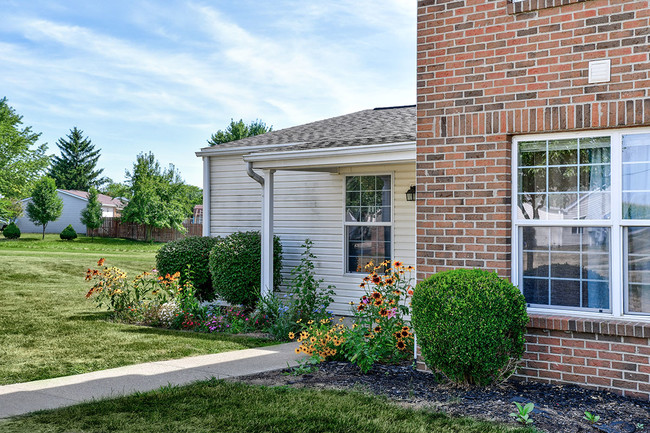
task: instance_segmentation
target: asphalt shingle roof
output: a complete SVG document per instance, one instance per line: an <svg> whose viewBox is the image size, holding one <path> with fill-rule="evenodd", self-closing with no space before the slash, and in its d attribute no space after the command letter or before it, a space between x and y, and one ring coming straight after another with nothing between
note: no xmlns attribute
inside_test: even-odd
<svg viewBox="0 0 650 433"><path fill-rule="evenodd" d="M416 109L414 105L370 109L270 132L264 134L214 146L223 149L257 146L272 145L267 151L292 150L301 150L403 142L416 141ZM288 144L286 148L277 145Z"/></svg>

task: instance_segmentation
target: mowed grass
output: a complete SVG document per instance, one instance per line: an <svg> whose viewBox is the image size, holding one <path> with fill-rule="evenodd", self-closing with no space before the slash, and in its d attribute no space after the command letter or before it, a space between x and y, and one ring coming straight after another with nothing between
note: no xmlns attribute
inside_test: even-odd
<svg viewBox="0 0 650 433"><path fill-rule="evenodd" d="M134 326L107 321L108 315L104 310L97 309L94 302L84 297L91 284L84 279L86 269L95 266L98 258L105 257L108 265L115 265L127 271L131 277L145 270L151 270L155 263L155 254L162 245L118 239L80 238L73 241L61 241L57 235L46 235L45 241L41 241L41 235L24 234L19 240L10 241L0 237L0 384L16 383L81 373L131 364L249 348L269 343L262 340L214 334L202 334Z"/></svg>
<svg viewBox="0 0 650 433"><path fill-rule="evenodd" d="M16 432L126 432L130 433L159 432L308 432L391 433L395 432L478 433L533 433L532 429L512 427L481 421L453 418L426 410L415 410L397 406L383 398L353 392L333 391L319 391L281 387L269 388L213 380L182 387L168 387L155 391L121 398L91 402L63 409L39 413L0 423L0 431L5 433Z"/></svg>

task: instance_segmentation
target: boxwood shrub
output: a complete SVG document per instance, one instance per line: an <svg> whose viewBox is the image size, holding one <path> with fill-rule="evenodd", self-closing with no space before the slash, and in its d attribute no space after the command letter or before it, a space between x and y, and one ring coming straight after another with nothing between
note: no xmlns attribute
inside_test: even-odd
<svg viewBox="0 0 650 433"><path fill-rule="evenodd" d="M231 304L243 305L250 308L254 307L260 297L261 275L261 235L259 231L251 231L247 232L237 232L218 240L210 254L210 268L215 294ZM278 288L281 282L282 254L282 246L278 237L274 235L274 266L273 273L274 289Z"/></svg>
<svg viewBox="0 0 650 433"><path fill-rule="evenodd" d="M481 270L458 269L438 273L418 283L414 291L412 302L412 321L424 361L432 370L441 372L451 380L458 383L486 385L500 381L512 374L525 349L524 336L528 319L524 297L516 287L496 274Z"/></svg>
<svg viewBox="0 0 650 433"><path fill-rule="evenodd" d="M194 285L196 295L203 300L212 300L214 296L209 266L209 258L210 252L219 239L214 237L201 237L195 236L166 243L156 254L156 266L160 275L173 274L176 272L181 272L180 284L185 284L188 280Z"/></svg>
<svg viewBox="0 0 650 433"><path fill-rule="evenodd" d="M60 234L60 238L63 240L73 240L77 238L78 237L76 232L72 226L73 225L68 225Z"/></svg>
<svg viewBox="0 0 650 433"><path fill-rule="evenodd" d="M4 228L3 232L2 232L4 237L8 239L16 239L20 238L21 234L20 230L16 224L12 222Z"/></svg>

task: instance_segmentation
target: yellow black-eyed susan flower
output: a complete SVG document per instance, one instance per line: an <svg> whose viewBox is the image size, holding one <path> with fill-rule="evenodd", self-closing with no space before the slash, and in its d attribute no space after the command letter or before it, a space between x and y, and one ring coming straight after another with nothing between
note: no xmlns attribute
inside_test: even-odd
<svg viewBox="0 0 650 433"><path fill-rule="evenodd" d="M405 350L406 346L406 344L402 341L401 340L397 342L396 347L400 350L402 351Z"/></svg>

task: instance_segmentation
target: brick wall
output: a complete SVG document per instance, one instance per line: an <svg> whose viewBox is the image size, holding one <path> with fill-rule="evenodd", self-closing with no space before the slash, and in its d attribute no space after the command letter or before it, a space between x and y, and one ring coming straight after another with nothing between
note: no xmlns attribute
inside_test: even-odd
<svg viewBox="0 0 650 433"><path fill-rule="evenodd" d="M550 316L531 316L526 337L526 352L514 380L537 381L549 383L571 383L592 389L613 391L619 394L644 400L650 400L650 324L625 321L608 321ZM426 366L421 356L418 356L417 368L422 371L430 371Z"/></svg>
<svg viewBox="0 0 650 433"><path fill-rule="evenodd" d="M506 278L511 275L511 137L518 134L642 126L650 126L650 6L648 1L630 0L526 0L514 3L504 0L418 0L417 112L417 260L418 280L439 271L460 267L493 269ZM588 84L588 62L602 59L611 59L611 82Z"/></svg>
<svg viewBox="0 0 650 433"><path fill-rule="evenodd" d="M575 383L585 387L612 390L620 394L641 399L650 400L650 324L624 321L606 321L547 316L533 316L528 327L526 352L524 356L524 361L518 375L520 379L538 381Z"/></svg>

